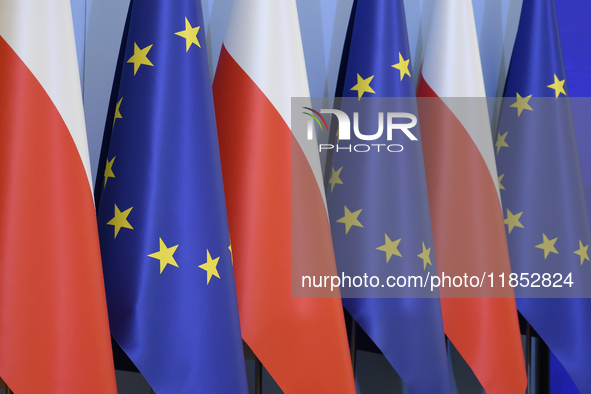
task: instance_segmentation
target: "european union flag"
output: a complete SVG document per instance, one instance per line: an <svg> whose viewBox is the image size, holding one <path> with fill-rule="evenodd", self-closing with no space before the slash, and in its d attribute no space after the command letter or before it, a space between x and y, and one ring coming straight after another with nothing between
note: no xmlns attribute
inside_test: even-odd
<svg viewBox="0 0 591 394"><path fill-rule="evenodd" d="M521 17L506 84L502 111L496 143L497 163L512 269L519 277L520 286L516 287L517 305L519 310L559 359L582 393L591 393L591 376L588 369L591 364L591 301L588 297L591 269L588 249L591 242L591 232L587 214L565 72L553 0L524 0Z"/></svg>
<svg viewBox="0 0 591 394"><path fill-rule="evenodd" d="M198 1L131 0L119 63L120 67L112 95L111 117L107 121L102 153L100 178L95 188L101 190L98 212L98 220L111 330L114 337L157 393L247 393L247 386L232 263L232 252L227 223L218 145L201 7Z"/></svg>
<svg viewBox="0 0 591 394"><path fill-rule="evenodd" d="M402 272L408 275L436 274L423 156L418 127L413 127L412 132L419 140L411 141L402 133L397 134L388 142L385 136L373 142L385 144L379 151L359 152L344 149L334 150L330 171L327 197L337 264L343 275L349 267L358 267L359 271L379 275L383 282L387 275ZM358 117L372 118L373 123L360 121L366 132L376 125L375 118L380 110L371 111L373 97L405 97L413 99L397 99L398 105L389 109L417 114L404 9L402 0L356 0L353 5L341 66L336 97L354 97L354 102L368 103ZM344 305L379 348L404 381L410 393L450 393L450 384L440 303L438 298L343 298ZM345 148L354 141L337 140L334 144ZM386 145L403 144L403 152L396 145L388 150ZM348 289L342 289L343 295L347 297Z"/></svg>

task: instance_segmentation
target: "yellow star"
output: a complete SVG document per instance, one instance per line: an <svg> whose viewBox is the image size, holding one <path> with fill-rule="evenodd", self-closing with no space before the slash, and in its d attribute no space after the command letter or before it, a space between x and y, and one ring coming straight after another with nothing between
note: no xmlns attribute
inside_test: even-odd
<svg viewBox="0 0 591 394"><path fill-rule="evenodd" d="M514 227L524 228L524 227L519 221L520 218L523 213L523 212L518 213L513 215L509 209L507 209L507 217L508 218L504 219L504 223L508 225L508 230L509 234L510 234Z"/></svg>
<svg viewBox="0 0 591 394"><path fill-rule="evenodd" d="M186 51L187 53L192 44L194 44L201 48L200 44L197 38L197 36L200 26L193 28L185 16L185 31L176 32L175 34L182 37L186 39Z"/></svg>
<svg viewBox="0 0 591 394"><path fill-rule="evenodd" d="M231 262L233 266L233 253L231 244L228 248L231 254Z"/></svg>
<svg viewBox="0 0 591 394"><path fill-rule="evenodd" d="M122 96L119 101L118 101L116 105L114 117L113 122L113 129L115 124L116 119L122 119L122 116L120 112L120 107L122 100Z"/></svg>
<svg viewBox="0 0 591 394"><path fill-rule="evenodd" d="M533 96L531 95L525 97L521 97L519 93L516 94L516 100L518 100L509 107L512 107L517 108L518 112L518 117L520 116L523 110L527 110L534 111L528 103L529 99Z"/></svg>
<svg viewBox="0 0 591 394"><path fill-rule="evenodd" d="M508 133L507 131L506 133L501 135L499 132L495 146L497 148L497 152L496 153L498 154L501 148L504 147L508 147L510 146L506 143L505 139Z"/></svg>
<svg viewBox="0 0 591 394"><path fill-rule="evenodd" d="M535 246L537 248L544 250L544 258L545 260L550 252L558 254L558 253L554 245L556 244L557 238L555 238L551 240L550 241L544 233L543 236L543 243Z"/></svg>
<svg viewBox="0 0 591 394"><path fill-rule="evenodd" d="M388 263L392 255L396 255L400 257L402 257L398 249L398 246L401 240L402 239L394 240L396 241L391 241L387 234L385 234L385 244L376 248L378 250L382 251L386 253L386 258Z"/></svg>
<svg viewBox="0 0 591 394"><path fill-rule="evenodd" d="M427 264L432 265L430 257L430 252L431 248L426 248L424 242L422 244L422 253L421 253L417 256L420 257L423 261L424 269L425 271L426 267Z"/></svg>
<svg viewBox="0 0 591 394"><path fill-rule="evenodd" d="M574 253L580 256L580 261L581 265L583 264L584 260L585 260L589 261L588 250L589 245L584 246L581 241L580 239L579 241L579 249L576 251Z"/></svg>
<svg viewBox="0 0 591 394"><path fill-rule="evenodd" d="M199 267L207 272L207 284L209 284L211 277L214 276L221 279L217 270L217 265L220 257L215 258L217 259L212 259L208 250L207 251L207 262L199 266Z"/></svg>
<svg viewBox="0 0 591 394"><path fill-rule="evenodd" d="M400 52L399 53L399 63L392 65L391 67L398 69L400 72L400 80L402 81L404 76L406 75L411 76L408 68L410 59L404 60L404 59Z"/></svg>
<svg viewBox="0 0 591 394"><path fill-rule="evenodd" d="M161 238L159 238L160 246L160 250L147 256L160 260L160 273L162 273L164 269L167 265L171 265L177 267L179 267L174 258L173 255L178 247L178 245L168 248L166 246Z"/></svg>
<svg viewBox="0 0 591 394"><path fill-rule="evenodd" d="M375 91L369 86L371 82L374 77L374 75L371 76L365 79L363 79L358 73L357 76L357 84L350 89L350 90L354 90L358 92L358 101L362 97L364 93L375 93Z"/></svg>
<svg viewBox="0 0 591 394"><path fill-rule="evenodd" d="M113 164L116 157L115 155L110 161L107 159L106 165L104 173L104 187L105 189L108 178L112 177L115 178L115 176L112 169Z"/></svg>
<svg viewBox="0 0 591 394"><path fill-rule="evenodd" d="M501 183L502 180L505 174L501 174L503 175L498 176L498 182L500 191L501 190L506 190L504 186Z"/></svg>
<svg viewBox="0 0 591 394"><path fill-rule="evenodd" d="M333 191L335 184L343 184L342 180L339 177L343 167L340 167L336 172L333 167L332 169L332 173L329 183L331 186L331 192Z"/></svg>
<svg viewBox="0 0 591 394"><path fill-rule="evenodd" d="M336 221L338 223L344 223L346 226L346 235L351 228L353 226L363 227L363 225L359 222L358 217L362 209L359 210L352 213L349 210L346 206L344 208L345 216L341 218Z"/></svg>
<svg viewBox="0 0 591 394"><path fill-rule="evenodd" d="M140 66L143 65L153 66L152 62L146 57L153 44L146 47L141 50L134 41L134 55L126 63L134 63L134 74L135 76Z"/></svg>
<svg viewBox="0 0 591 394"><path fill-rule="evenodd" d="M560 94L561 93L565 95L566 95L566 93L564 87L565 80L559 80L555 73L554 76L554 83L549 85L547 85L547 87L555 90L555 97L558 98Z"/></svg>
<svg viewBox="0 0 591 394"><path fill-rule="evenodd" d="M127 218L129 214L133 207L121 212L115 203L115 214L114 218L107 222L107 225L113 225L115 230L114 234L114 238L116 238L121 228L133 229L133 228L128 221Z"/></svg>

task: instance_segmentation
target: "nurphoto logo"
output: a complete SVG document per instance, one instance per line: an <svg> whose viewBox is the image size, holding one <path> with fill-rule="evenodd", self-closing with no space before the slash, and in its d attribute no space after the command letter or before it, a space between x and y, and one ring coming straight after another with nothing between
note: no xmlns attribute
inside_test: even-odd
<svg viewBox="0 0 591 394"><path fill-rule="evenodd" d="M403 151L403 146L399 144L373 143L374 144L341 144L342 142L351 140L351 122L349 116L344 111L335 109L321 109L320 112L308 107L302 107L311 112L302 112L309 117L307 124L307 140L314 140L315 123L319 125L321 131L329 129L325 117L321 114L333 114L336 118L338 129L338 138L335 144L318 144L319 152L333 149L337 151L362 152L369 152L370 150L385 151L395 153ZM410 141L418 141L417 137L410 131L417 123L417 117L411 113L403 112L387 112L384 117L384 112L377 112L378 127L376 132L368 133L368 130L360 131L360 116L359 112L353 112L353 128L354 138L363 141L378 141L384 133L384 118L386 118L386 141L391 141L395 131L401 131ZM409 120L409 122L400 122L401 119ZM370 116L369 114L362 114L361 117ZM362 124L367 124L367 122L362 122Z"/></svg>

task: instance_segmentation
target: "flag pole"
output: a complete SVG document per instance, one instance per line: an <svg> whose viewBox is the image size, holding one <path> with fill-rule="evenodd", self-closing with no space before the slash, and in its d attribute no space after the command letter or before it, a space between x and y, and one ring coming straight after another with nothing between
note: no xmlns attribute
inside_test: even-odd
<svg viewBox="0 0 591 394"><path fill-rule="evenodd" d="M12 393L6 382L1 378L0 379L0 385L3 385L5 390L5 392L6 394L10 394Z"/></svg>
<svg viewBox="0 0 591 394"><path fill-rule="evenodd" d="M259 359L255 355L255 394L262 394L262 388L263 372L263 368L262 364Z"/></svg>
<svg viewBox="0 0 591 394"><path fill-rule="evenodd" d="M356 365L356 348L357 322L352 318L351 330L350 343L351 359L354 375L355 377Z"/></svg>
<svg viewBox="0 0 591 394"><path fill-rule="evenodd" d="M531 358L532 354L531 343L531 325L527 321L526 330L526 362L527 384L527 394L531 394L532 390L531 386Z"/></svg>

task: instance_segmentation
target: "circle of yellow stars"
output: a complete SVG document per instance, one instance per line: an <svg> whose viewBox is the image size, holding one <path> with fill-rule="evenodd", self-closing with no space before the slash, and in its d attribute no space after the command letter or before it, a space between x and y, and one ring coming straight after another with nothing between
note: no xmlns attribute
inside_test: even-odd
<svg viewBox="0 0 591 394"><path fill-rule="evenodd" d="M147 256L160 261L160 275L167 266L179 267L174 255L179 245L168 247L163 240L159 237L159 250ZM126 62L132 64L135 76L142 65L154 67L148 55L154 44L141 48L134 41L134 53ZM116 204L114 206L114 217L106 223L114 227L114 238L116 239L119 233L122 228L134 230L128 219L133 207L130 207L122 212ZM187 53L193 44L201 49L197 36L201 26L193 27L185 16L185 30L173 33L185 39L185 49ZM217 268L220 257L212 258L210 251L206 248L206 262L197 266L206 272L206 283L209 284L212 277L221 278ZM103 187L106 188L107 182L110 178L115 178L115 174L113 169L116 156L109 160L107 157L104 174L104 183ZM116 104L113 119L113 130L115 127L117 119L123 119L121 108L123 97L121 97ZM232 263L233 263L232 245L228 247Z"/></svg>
<svg viewBox="0 0 591 394"><path fill-rule="evenodd" d="M359 219L362 209L351 212L347 206L344 206L344 216L335 222L345 224L345 231L346 235L354 227L364 228ZM349 90L357 91L359 101L365 94L376 93L370 85L376 75L371 75L365 78L357 72L357 83ZM389 238L388 234L384 234L385 242L383 245L377 247L376 250L382 251L386 253L386 262L388 263L392 256L397 256L402 257L398 247L402 240L401 238L393 241ZM391 67L399 71L400 81L406 76L411 77L409 69L410 59L405 59L399 51L398 56L398 63L391 65ZM336 170L333 167L329 181L331 194L334 190L336 185L342 185L341 173L343 166ZM428 265L432 265L430 257L431 248L427 248L422 241L422 251L417 256L423 261L423 270Z"/></svg>
<svg viewBox="0 0 591 394"><path fill-rule="evenodd" d="M352 213L346 205L344 208L344 216L335 222L345 224L345 233L348 234L352 227L364 227L359 220L362 209L353 212ZM367 93L376 93L370 85L375 76L374 74L364 78L359 74L357 74L357 83L349 90L357 91L359 100ZM392 256L396 256L403 257L398 249L401 239L392 241L387 234L384 234L385 240L385 244L375 248L386 253L386 262L388 263ZM411 77L409 69L410 59L405 59L399 51L398 56L398 63L391 65L391 67L398 70L400 75L400 82L406 76ZM340 177L343 166L337 170L333 169L328 183L330 184L332 193L336 185L341 185L344 183ZM423 249L421 253L417 256L422 259L425 270L427 264L432 265L430 258L430 254L431 248L426 248L423 241L422 245Z"/></svg>
<svg viewBox="0 0 591 394"><path fill-rule="evenodd" d="M542 233L542 242L534 247L542 250L544 254L544 259L547 259L550 254L559 254L556 245L558 237L550 239L545 233ZM520 117L524 111L535 111L528 102L533 95L521 96L518 91L516 94L516 101L509 107L517 109L517 116ZM524 228L524 225L520 222L523 211L514 214L507 208L507 216L503 221L508 227L509 235L516 228ZM554 82L546 86L554 91L556 99L562 94L566 96L565 86L565 80L560 80L554 73ZM510 148L507 139L509 133L508 131L503 134L499 133L495 144L497 156L503 148ZM579 239L579 248L573 252L579 256L581 266L585 261L589 261L588 249L589 245L585 245ZM499 190L506 190L501 182L506 174L501 174L498 178Z"/></svg>
<svg viewBox="0 0 591 394"><path fill-rule="evenodd" d="M348 207L344 205L344 216L335 222L345 224L345 235L354 227L364 228L359 219L362 209L351 212ZM386 253L386 262L389 262L392 256L403 257L398 249L401 239L393 241L385 233L385 243L375 248ZM375 75L364 78L357 73L357 82L350 90L358 92L358 101L367 93L375 93L370 85ZM515 102L509 106L516 109L518 118L525 111L534 111L529 102L533 95L522 96L517 92ZM507 208L507 215L504 221L508 228L509 235L516 228L524 228L521 219L523 212L513 213ZM551 253L558 254L555 244L558 238L549 239L543 232L542 243L534 246L544 251L544 260ZM406 75L411 76L408 68L409 60L405 60L399 52L399 63L390 66L399 70L401 82ZM554 73L554 82L546 87L555 90L555 98L559 98L560 94L567 95L564 88L565 80L560 80ZM499 133L495 144L497 156L503 148L510 148L507 140L509 132ZM343 184L341 177L342 167L337 170L333 168L329 182L332 194L336 185ZM589 261L588 249L589 245L585 245L579 239L579 249L573 252L579 256L581 266L585 261ZM427 264L432 265L430 258L431 248L426 248L423 241L422 246L422 251L418 256L423 260L423 269L426 269ZM506 174L500 174L498 178L498 185L500 190L505 190L502 181Z"/></svg>

